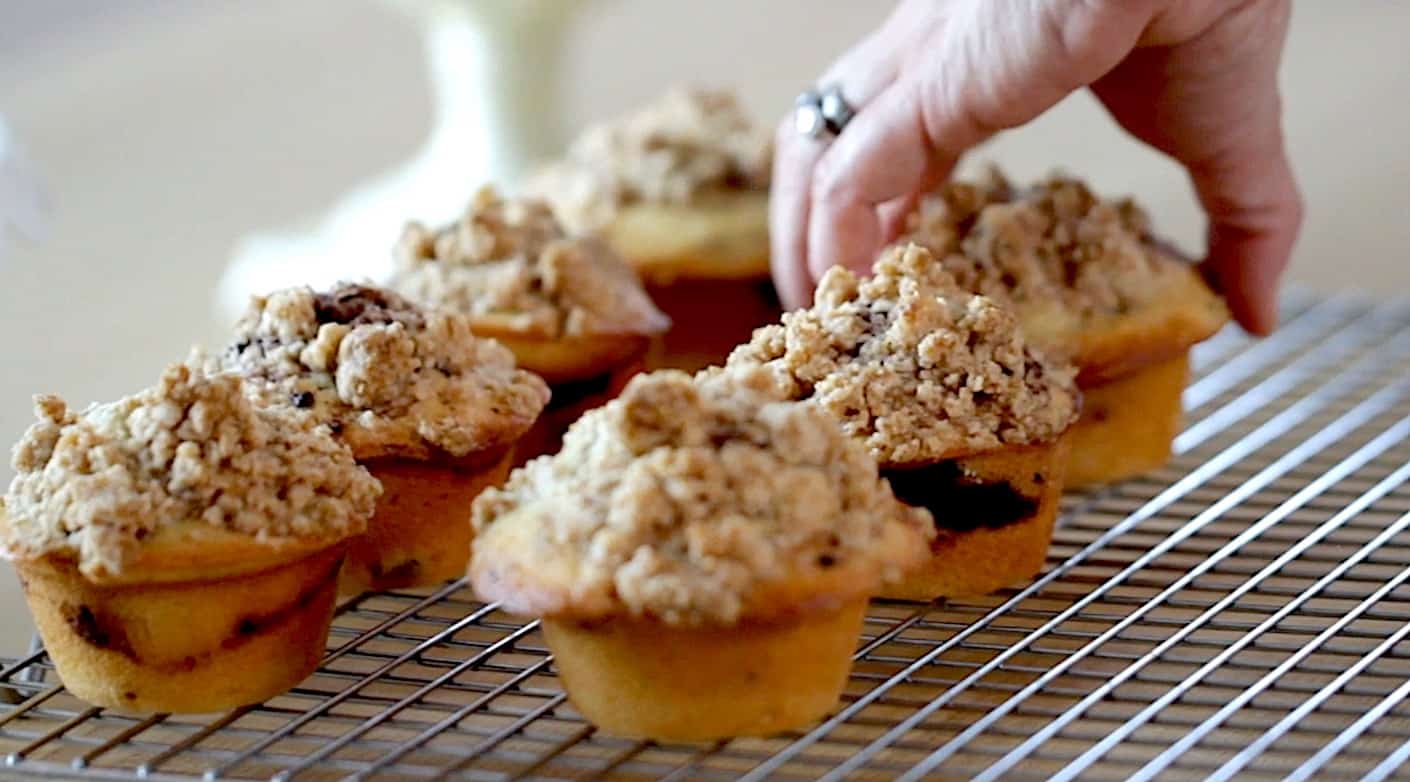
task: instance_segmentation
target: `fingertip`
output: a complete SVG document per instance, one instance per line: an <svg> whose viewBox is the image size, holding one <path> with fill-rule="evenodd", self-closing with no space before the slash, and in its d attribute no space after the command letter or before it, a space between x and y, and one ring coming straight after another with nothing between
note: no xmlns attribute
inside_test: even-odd
<svg viewBox="0 0 1410 782"><path fill-rule="evenodd" d="M1268 336L1277 328L1279 317L1279 294L1281 279L1287 263L1287 249L1279 236L1249 235L1239 229L1217 228L1212 233L1209 256L1203 266L1215 289L1223 295L1235 320L1251 335Z"/></svg>
<svg viewBox="0 0 1410 782"><path fill-rule="evenodd" d="M869 273L881 241L880 218L869 204L815 198L811 205L812 217L809 224L808 253L809 270L814 281L819 280L832 267L841 266L863 275Z"/></svg>
<svg viewBox="0 0 1410 782"><path fill-rule="evenodd" d="M1305 208L1292 169L1281 144L1281 135L1273 130L1273 140L1259 150L1246 149L1247 154L1190 168L1194 183L1210 219L1208 254L1204 265L1226 299L1237 322L1252 335L1267 336L1278 326L1279 285L1301 230Z"/></svg>

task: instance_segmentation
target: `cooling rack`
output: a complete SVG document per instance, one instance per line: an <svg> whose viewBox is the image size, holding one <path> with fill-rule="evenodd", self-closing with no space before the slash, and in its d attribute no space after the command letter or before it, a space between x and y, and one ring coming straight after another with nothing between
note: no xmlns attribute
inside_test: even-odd
<svg viewBox="0 0 1410 782"><path fill-rule="evenodd" d="M89 707L65 693L42 649L0 666L0 776L102 780L732 779L1278 779L1403 777L1410 750L1410 412L1410 302L1292 296L1285 306L1285 327L1260 343L1229 329L1199 348L1186 400L1190 414L1169 467L1147 478L1068 498L1044 574L1027 586L984 598L926 605L878 602L870 612L844 702L830 718L801 733L699 746L664 745L599 735L567 703L536 627L476 601L459 582L437 590L369 595L341 607L322 668L294 692L222 715L129 717Z"/></svg>

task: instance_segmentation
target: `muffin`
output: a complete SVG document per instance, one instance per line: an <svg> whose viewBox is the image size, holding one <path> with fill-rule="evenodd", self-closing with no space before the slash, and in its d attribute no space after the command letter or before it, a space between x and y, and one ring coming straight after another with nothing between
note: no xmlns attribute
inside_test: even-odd
<svg viewBox="0 0 1410 782"><path fill-rule="evenodd" d="M601 405L621 391L627 380L641 370L651 342L669 326L669 320L653 305L633 271L600 240L568 234L545 202L531 199L505 200L487 187L478 193L460 221L434 231L414 222L407 227L398 248L397 270L390 285L416 300L462 314L477 334L496 339L513 351L520 366L545 378L552 388L552 399L539 424L520 447L521 460L555 450L567 426L585 411Z"/></svg>
<svg viewBox="0 0 1410 782"><path fill-rule="evenodd" d="M615 121L590 128L572 144L565 157L530 180L528 192L548 198L572 231L600 235L639 271L652 297L674 322L652 364L692 370L722 362L734 346L748 339L755 327L776 321L780 310L769 271L768 194L772 157L771 132L754 124L730 92L676 88L655 103Z"/></svg>
<svg viewBox="0 0 1410 782"><path fill-rule="evenodd" d="M843 431L870 449L900 501L929 509L937 529L926 565L882 594L910 600L985 593L1033 577L1045 560L1063 484L1066 433L1078 416L1080 403L1070 367L1052 362L1025 342L1012 315L987 298L962 291L924 248L910 246L885 252L866 281L841 268L830 269L818 286L813 307L784 315L782 324L761 329L729 358L730 369L761 365L771 371L783 397L811 402L841 423Z"/></svg>
<svg viewBox="0 0 1410 782"><path fill-rule="evenodd" d="M37 421L13 450L15 477L0 507L0 546L14 564L47 651L68 691L94 705L129 712L211 712L259 702L292 688L316 668L325 647L346 540L363 532L379 492L378 484L328 432L248 403L235 376L209 377L181 364L167 370L155 388L75 414L56 396L36 399Z"/></svg>
<svg viewBox="0 0 1410 782"><path fill-rule="evenodd" d="M1217 332L1229 320L1225 304L1204 282L1195 268L1153 237L1147 216L1129 200L1105 201L1078 180L1057 176L1026 190L1016 190L995 170L981 183L952 183L923 199L910 221L906 240L927 246L964 288L988 296L1014 311L1030 342L1068 357L1079 369L1077 380L1084 394L1084 413L1073 431L1067 484L1079 486L1116 481L1155 470L1167 462L1182 415L1181 396L1187 380L1190 347Z"/></svg>
<svg viewBox="0 0 1410 782"><path fill-rule="evenodd" d="M740 735L766 735L807 725L833 708L846 681L868 598L883 582L901 577L923 556L932 529L926 514L897 503L864 448L842 435L834 422L810 406L778 400L762 391L770 379L760 371L723 374L695 382L682 372L667 370L634 379L619 399L589 414L570 429L561 452L516 471L503 489L487 491L472 509L477 534L470 572L477 593L513 612L542 617L543 632L570 700L583 715L608 733L666 741L706 741Z"/></svg>
<svg viewBox="0 0 1410 782"><path fill-rule="evenodd" d="M494 341L473 336L468 318L454 313L422 308L393 292L369 286L345 284L325 293L297 287L256 298L236 327L234 341L220 357L219 367L241 373L255 402L325 425L382 484L384 491L365 534L350 542L340 585L344 594L437 584L463 575L470 550L468 506L485 487L503 482L512 461L516 443L531 427L550 397L543 380L516 367L512 353Z"/></svg>

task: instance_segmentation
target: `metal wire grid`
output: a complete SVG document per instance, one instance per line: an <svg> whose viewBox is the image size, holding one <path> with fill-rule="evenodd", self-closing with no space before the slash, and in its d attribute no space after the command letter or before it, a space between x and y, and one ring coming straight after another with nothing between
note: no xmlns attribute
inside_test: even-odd
<svg viewBox="0 0 1410 782"><path fill-rule="evenodd" d="M874 604L844 701L834 716L805 733L700 746L668 746L598 735L567 703L536 627L473 600L460 583L434 591L370 595L342 607L319 672L288 695L223 715L128 717L88 707L63 691L42 649L0 667L0 719L1 774L110 780L269 779L832 779L1113 779L1394 777L1410 756L1410 336L1410 301L1293 300L1278 336L1256 344L1229 330L1200 348L1186 401L1191 413L1172 464L1156 475L1067 500L1046 573L1024 589L942 605Z"/></svg>

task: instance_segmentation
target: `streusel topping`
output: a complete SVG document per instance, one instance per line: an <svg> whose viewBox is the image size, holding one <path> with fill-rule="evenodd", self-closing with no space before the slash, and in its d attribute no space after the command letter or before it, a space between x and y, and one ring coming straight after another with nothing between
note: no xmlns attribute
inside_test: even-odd
<svg viewBox="0 0 1410 782"><path fill-rule="evenodd" d="M1184 263L1155 246L1147 215L1129 199L1102 200L1079 180L1057 175L1026 190L1015 189L996 169L980 182L951 182L924 198L910 220L902 243L913 242L929 248L964 288L1016 307L1022 317L1034 308L1045 310L1058 305L1076 318L1118 314L1147 305L1169 289L1171 274L1189 274Z"/></svg>
<svg viewBox="0 0 1410 782"><path fill-rule="evenodd" d="M811 400L840 421L846 433L864 442L884 466L927 462L980 452L1007 445L1036 443L1053 439L1075 421L1080 407L1071 369L1053 363L1025 344L1013 317L990 299L963 292L925 249L912 245L890 250L878 260L872 277L862 280L843 268L832 268L820 282L812 308L783 315L783 323L759 329L750 343L737 348L728 361L730 368L762 364L773 371L788 398Z"/></svg>
<svg viewBox="0 0 1410 782"><path fill-rule="evenodd" d="M434 231L416 222L407 226L398 248L398 268L391 285L409 297L468 315L475 326L545 339L599 335L653 335L665 331L670 321L653 304L633 270L605 244L593 238L569 236L546 202L533 199L503 199L489 187L480 190L460 221Z"/></svg>
<svg viewBox="0 0 1410 782"><path fill-rule="evenodd" d="M76 556L80 570L90 576L121 573L150 533L172 525L199 524L265 539L337 540L361 533L382 488L327 431L278 412L255 408L243 393L241 379L232 375L207 376L185 364L169 367L156 387L76 414L54 395L36 398L36 422L14 448L12 462L17 473L5 498L4 552L24 559L65 552Z"/></svg>
<svg viewBox="0 0 1410 782"><path fill-rule="evenodd" d="M306 288L293 288L253 299L250 309L237 325L235 339L218 360L219 367L245 375L250 391L261 404L294 410L328 426L362 458L381 456L428 458L443 454L455 457L508 445L530 427L548 401L549 391L540 377L516 368L512 353L494 341L473 336L468 318L451 312L421 308L393 292L373 287L347 284L321 294Z"/></svg>
<svg viewBox="0 0 1410 782"><path fill-rule="evenodd" d="M619 399L585 416L569 430L559 455L533 461L513 475L503 489L486 491L472 507L477 540L471 571L477 588L488 598L507 601L511 610L548 615L600 616L620 612L681 624L731 624L747 614L756 595L775 586L843 572L855 575L854 590L862 596L927 557L933 529L928 513L900 506L865 450L838 430L836 424L811 406L777 400L766 372L721 373L697 382L681 372L665 371L634 379Z"/></svg>
<svg viewBox="0 0 1410 782"><path fill-rule="evenodd" d="M763 191L769 187L772 161L771 133L753 122L734 94L724 91L676 87L655 102L617 120L588 128L571 146L564 159L530 180L528 191L550 199L562 217L575 231L593 232L610 222L620 207L635 203L690 205L702 193L721 191Z"/></svg>

